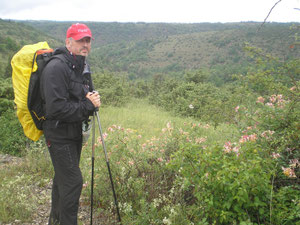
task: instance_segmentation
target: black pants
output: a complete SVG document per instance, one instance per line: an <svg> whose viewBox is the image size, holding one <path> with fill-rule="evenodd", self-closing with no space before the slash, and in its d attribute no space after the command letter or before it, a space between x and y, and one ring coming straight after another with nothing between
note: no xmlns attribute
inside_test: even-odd
<svg viewBox="0 0 300 225"><path fill-rule="evenodd" d="M81 171L79 167L80 155L81 155L82 141L76 142L69 141L65 143L53 143L46 139L55 173L53 181L52 194L52 200L51 211L49 220L49 224L54 225L58 224L63 225L77 225L77 217L79 205L79 200L81 193L83 183Z"/></svg>

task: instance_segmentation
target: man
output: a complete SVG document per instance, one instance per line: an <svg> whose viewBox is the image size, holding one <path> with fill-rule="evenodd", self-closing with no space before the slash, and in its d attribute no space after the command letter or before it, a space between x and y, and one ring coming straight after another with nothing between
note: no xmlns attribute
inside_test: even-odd
<svg viewBox="0 0 300 225"><path fill-rule="evenodd" d="M52 203L49 224L72 225L77 225L77 217L80 197L83 183L82 176L79 164L82 146L82 122L87 120L100 105L100 98L98 93L93 91L93 87L90 74L87 70L86 58L91 50L91 44L92 34L89 28L84 24L77 23L72 25L67 31L65 42L66 46L55 50L54 56L46 66L43 72L41 80L41 94L44 101L44 108L46 116L46 120L43 124L43 128L46 141L50 154L55 173L53 180L52 193Z"/></svg>

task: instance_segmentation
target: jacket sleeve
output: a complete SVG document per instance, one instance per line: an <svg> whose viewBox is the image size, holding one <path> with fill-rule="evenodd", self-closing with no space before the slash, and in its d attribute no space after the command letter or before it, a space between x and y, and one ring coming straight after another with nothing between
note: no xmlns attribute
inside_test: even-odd
<svg viewBox="0 0 300 225"><path fill-rule="evenodd" d="M77 101L71 99L68 92L70 79L69 68L61 60L57 59L52 59L45 68L42 75L42 83L43 89L42 89L45 100L46 118L56 120L67 122L79 122L85 119L96 109L90 100L84 97Z"/></svg>

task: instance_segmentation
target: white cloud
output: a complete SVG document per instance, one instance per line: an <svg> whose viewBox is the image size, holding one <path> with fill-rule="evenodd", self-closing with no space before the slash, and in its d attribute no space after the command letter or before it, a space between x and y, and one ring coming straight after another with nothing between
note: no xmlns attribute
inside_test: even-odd
<svg viewBox="0 0 300 225"><path fill-rule="evenodd" d="M41 19L52 20L79 21L97 21L142 22L228 22L251 21L263 21L272 7L278 0L151 0L144 1L142 0L93 0L73 0L71 1L63 0L41 1L25 0L1 0L0 13L0 18L7 19L32 19L37 20ZM300 8L300 0L282 0L274 9L268 20L268 21L287 22L300 22L300 11L293 8Z"/></svg>
<svg viewBox="0 0 300 225"><path fill-rule="evenodd" d="M48 1L44 1L28 0L13 0L15 1L9 0L1 0L0 15L3 14L16 14L21 11L26 10L33 9L37 7L45 5L50 4Z"/></svg>

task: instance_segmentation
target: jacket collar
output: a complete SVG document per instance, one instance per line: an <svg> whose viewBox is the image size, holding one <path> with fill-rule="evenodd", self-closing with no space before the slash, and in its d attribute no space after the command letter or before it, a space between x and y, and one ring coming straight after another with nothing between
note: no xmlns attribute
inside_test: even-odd
<svg viewBox="0 0 300 225"><path fill-rule="evenodd" d="M68 51L69 50L65 47L62 47L55 50L54 55L59 54L63 54L67 62L67 63L71 69L75 71L79 71L82 72L84 68L86 57L84 56L79 55L75 55Z"/></svg>

